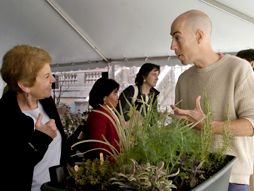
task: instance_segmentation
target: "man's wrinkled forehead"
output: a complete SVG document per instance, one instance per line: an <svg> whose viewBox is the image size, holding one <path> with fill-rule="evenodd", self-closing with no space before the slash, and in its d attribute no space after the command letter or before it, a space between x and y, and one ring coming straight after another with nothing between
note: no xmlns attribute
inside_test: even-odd
<svg viewBox="0 0 254 191"><path fill-rule="evenodd" d="M181 29L182 31L183 26L182 28L182 23L177 22L177 20L176 20L172 23L170 35L173 37L174 35L179 33L182 34Z"/></svg>
<svg viewBox="0 0 254 191"><path fill-rule="evenodd" d="M183 34L184 31L182 30L185 30L187 24L186 19L187 18L181 15L180 17L176 18L173 22L171 26L171 30L170 34L172 37L177 34Z"/></svg>

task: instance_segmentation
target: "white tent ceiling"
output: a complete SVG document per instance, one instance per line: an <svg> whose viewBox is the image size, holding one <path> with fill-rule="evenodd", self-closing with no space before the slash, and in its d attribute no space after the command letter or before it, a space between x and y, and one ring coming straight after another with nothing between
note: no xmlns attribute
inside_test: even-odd
<svg viewBox="0 0 254 191"><path fill-rule="evenodd" d="M135 64L135 60L140 60L143 64L146 58L152 61L159 62L162 60L170 65L179 63L178 59L173 59L175 54L170 49L171 40L170 31L170 26L172 22L177 16L186 11L192 9L197 9L203 11L210 17L213 24L212 41L212 45L215 52L230 53L235 53L243 49L254 48L254 0L220 0L216 1L212 0L0 0L0 57L2 58L6 51L18 44L29 44L33 46L39 46L49 52L53 59L52 68L57 63L60 67L56 67L52 70L61 70L61 66L65 69L77 69L83 67L96 67L98 64L106 66L108 62L130 64ZM169 55L172 59L168 60ZM126 58L128 61L123 62Z"/></svg>

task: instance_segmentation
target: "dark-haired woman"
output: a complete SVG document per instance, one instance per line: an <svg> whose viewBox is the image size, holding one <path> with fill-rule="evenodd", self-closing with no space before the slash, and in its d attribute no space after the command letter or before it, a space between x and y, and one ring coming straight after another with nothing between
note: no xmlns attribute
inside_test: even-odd
<svg viewBox="0 0 254 191"><path fill-rule="evenodd" d="M242 50L237 53L236 56L241 58L249 62L250 63L253 70L254 72L254 49L244 49L246 50Z"/></svg>
<svg viewBox="0 0 254 191"><path fill-rule="evenodd" d="M119 84L115 81L111 79L101 78L96 81L89 94L89 103L93 108L87 119L86 123L86 127L88 131L88 139L100 140L105 142L103 135L107 139L109 143L113 146L119 151L118 142L119 144L119 138L116 129L117 122L116 124L117 117L115 116L113 110L111 113L109 110L114 108L117 106L119 97L118 96ZM93 142L89 144L89 149L102 148L102 149L92 151L92 155L88 153L88 157L91 158L99 157L99 154L102 153L109 156L109 153L103 149L109 150L107 151L112 152L110 147L102 143Z"/></svg>
<svg viewBox="0 0 254 191"><path fill-rule="evenodd" d="M158 78L160 71L160 66L150 63L146 63L141 66L141 67L136 77L134 86L132 85L126 88L121 94L119 99L119 103L121 103L121 105L124 115L125 121L129 121L130 117L129 113L130 109L128 102L137 106L137 110L141 112L141 113L144 117L145 112L140 110L142 105L145 105L145 109L147 110L148 106L154 104L155 101L160 92L153 88L157 85ZM118 105L116 110L120 111L120 106ZM140 100L144 100L145 104Z"/></svg>

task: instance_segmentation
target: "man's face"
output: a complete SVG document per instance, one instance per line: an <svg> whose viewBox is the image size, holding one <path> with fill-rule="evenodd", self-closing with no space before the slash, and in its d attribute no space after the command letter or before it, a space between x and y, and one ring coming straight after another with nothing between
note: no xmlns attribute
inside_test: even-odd
<svg viewBox="0 0 254 191"><path fill-rule="evenodd" d="M172 37L171 48L171 50L174 50L176 55L177 55L179 60L180 60L183 65L188 65L186 64L194 63L195 61L194 57L197 50L196 48L197 48L195 39L195 34L190 28L184 27L184 23L182 20L176 19L173 23L171 27L171 33L170 33Z"/></svg>

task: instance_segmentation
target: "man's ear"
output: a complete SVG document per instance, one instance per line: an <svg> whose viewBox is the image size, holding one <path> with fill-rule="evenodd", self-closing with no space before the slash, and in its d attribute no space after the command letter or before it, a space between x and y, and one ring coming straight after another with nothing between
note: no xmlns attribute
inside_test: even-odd
<svg viewBox="0 0 254 191"><path fill-rule="evenodd" d="M197 30L196 35L196 40L199 45L203 40L204 38L204 32L201 30Z"/></svg>
<svg viewBox="0 0 254 191"><path fill-rule="evenodd" d="M21 89L23 91L27 93L31 92L30 91L30 88L23 83L23 82L20 81L17 83L18 85Z"/></svg>

